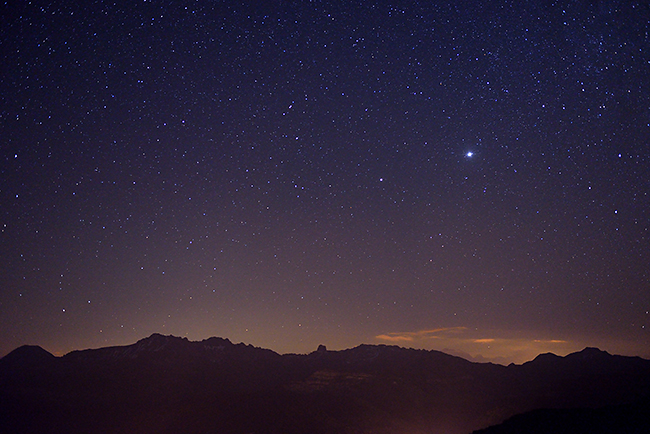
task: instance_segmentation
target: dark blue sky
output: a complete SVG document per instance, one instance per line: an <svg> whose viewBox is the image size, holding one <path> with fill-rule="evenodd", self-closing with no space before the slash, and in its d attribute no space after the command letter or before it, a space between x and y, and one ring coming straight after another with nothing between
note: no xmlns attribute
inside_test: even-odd
<svg viewBox="0 0 650 434"><path fill-rule="evenodd" d="M524 361L541 351L567 352L589 345L620 353L650 357L650 157L650 7L643 2L463 2L301 2L117 1L9 1L0 6L0 136L2 153L0 171L0 356L25 343L38 344L57 354L80 348L126 344L155 332L201 339L216 335L285 352L309 352L322 343L336 349L364 343L394 343Z"/></svg>

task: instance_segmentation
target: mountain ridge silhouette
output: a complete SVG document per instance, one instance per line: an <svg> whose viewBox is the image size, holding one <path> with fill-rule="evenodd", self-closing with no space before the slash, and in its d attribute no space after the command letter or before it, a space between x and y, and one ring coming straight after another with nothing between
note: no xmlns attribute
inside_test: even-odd
<svg viewBox="0 0 650 434"><path fill-rule="evenodd" d="M0 360L0 433L68 432L101 433L117 432L164 433L351 433L443 432L463 434L500 423L520 413L545 408L599 408L604 406L629 404L650 394L650 361L636 357L616 356L592 347L563 357L545 353L524 364L506 366L489 363L476 363L438 351L412 349L386 345L360 345L349 349L332 351L322 346L308 354L279 354L271 350L215 337L199 341L190 341L184 338L154 334L129 345L74 351L57 358L36 345L19 347Z"/></svg>

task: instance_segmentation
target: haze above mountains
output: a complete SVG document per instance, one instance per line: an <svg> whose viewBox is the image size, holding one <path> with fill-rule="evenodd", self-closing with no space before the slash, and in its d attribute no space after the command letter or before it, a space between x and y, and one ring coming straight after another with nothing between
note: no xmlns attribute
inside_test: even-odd
<svg viewBox="0 0 650 434"><path fill-rule="evenodd" d="M526 364L505 366L488 363L475 363L437 351L416 350L384 345L364 345L341 351L329 351L323 346L307 355L283 354L215 337L198 342L172 336L154 334L132 345L75 351L58 358L38 346L22 346L0 360L0 431L4 433L115 433L333 433L395 433L400 432L464 434L496 424L521 413L537 410L532 416L518 416L517 422L539 419L541 409L555 409L541 415L547 421L560 414L568 420L559 409L570 409L572 417L594 420L595 415L609 415L604 419L616 425L618 418L647 414L650 391L650 361L636 357L615 356L591 347L564 357L544 353ZM641 416L631 421L648 424Z"/></svg>

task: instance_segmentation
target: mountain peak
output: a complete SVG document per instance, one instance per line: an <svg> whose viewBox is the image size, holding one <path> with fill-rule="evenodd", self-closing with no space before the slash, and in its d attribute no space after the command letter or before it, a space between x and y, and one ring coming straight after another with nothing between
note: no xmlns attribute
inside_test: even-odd
<svg viewBox="0 0 650 434"><path fill-rule="evenodd" d="M56 357L41 347L37 345L24 345L14 350L1 359L6 361L9 360L17 360L21 361L30 360L50 360Z"/></svg>
<svg viewBox="0 0 650 434"><path fill-rule="evenodd" d="M573 354L579 354L585 356L593 357L594 356L611 356L611 354L606 351L600 349L595 347L586 347L581 351Z"/></svg>
<svg viewBox="0 0 650 434"><path fill-rule="evenodd" d="M187 338L183 338L172 335L165 335L158 333L154 333L147 337L142 339L138 342L147 341L159 342L182 341L188 341L188 339Z"/></svg>
<svg viewBox="0 0 650 434"><path fill-rule="evenodd" d="M145 352L157 352L165 349L178 348L191 343L187 338L170 335L165 335L157 333L153 333L153 334L138 341L132 346L134 350L134 354Z"/></svg>
<svg viewBox="0 0 650 434"><path fill-rule="evenodd" d="M535 357L532 361L524 363L526 364L535 362L536 363L552 363L563 357L557 355L553 353L547 352L549 353L542 353Z"/></svg>
<svg viewBox="0 0 650 434"><path fill-rule="evenodd" d="M587 347L580 351L562 357L552 353L544 353L540 354L531 361L524 364L526 365L531 363L540 364L555 364L558 360L581 362L593 361L613 357L609 353L594 347Z"/></svg>
<svg viewBox="0 0 650 434"><path fill-rule="evenodd" d="M47 365L56 359L56 357L41 347L36 345L23 345L0 359L0 365L10 370L21 369L31 369Z"/></svg>
<svg viewBox="0 0 650 434"><path fill-rule="evenodd" d="M215 347L213 346L223 347L235 345L227 338L213 337L211 337L202 341L201 342L205 345L203 346L208 346Z"/></svg>

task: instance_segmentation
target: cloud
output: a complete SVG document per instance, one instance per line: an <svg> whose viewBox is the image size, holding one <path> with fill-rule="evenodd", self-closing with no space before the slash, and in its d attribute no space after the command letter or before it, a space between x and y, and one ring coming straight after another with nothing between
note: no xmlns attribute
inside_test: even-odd
<svg viewBox="0 0 650 434"><path fill-rule="evenodd" d="M421 330L416 332L393 332L376 336L375 338L379 340L391 342L411 342L429 339L440 339L444 337L440 334L455 333L460 333L467 329L464 327L449 327L447 328L441 328L425 330Z"/></svg>
<svg viewBox="0 0 650 434"><path fill-rule="evenodd" d="M560 339L541 339L526 332L521 331L487 330L470 329L466 327L446 327L408 332L389 332L375 336L376 340L405 346L444 351L453 354L467 354L469 360L480 361L489 361L506 364L511 362L520 363L530 360L542 353L551 352L562 356L582 349L578 343Z"/></svg>
<svg viewBox="0 0 650 434"><path fill-rule="evenodd" d="M376 339L392 342L398 342L407 341L409 342L414 340L412 336L404 335L387 335L383 334L385 335L380 335L376 336Z"/></svg>

